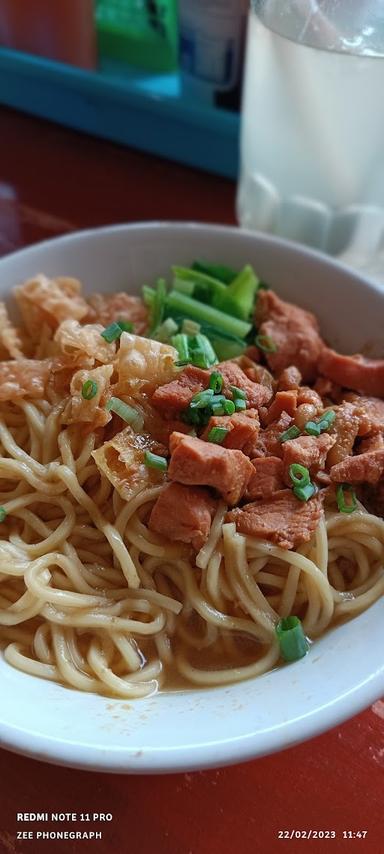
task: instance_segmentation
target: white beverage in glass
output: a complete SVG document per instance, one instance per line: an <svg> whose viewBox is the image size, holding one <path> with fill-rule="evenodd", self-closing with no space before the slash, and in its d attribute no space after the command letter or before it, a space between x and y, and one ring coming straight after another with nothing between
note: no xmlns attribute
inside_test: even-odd
<svg viewBox="0 0 384 854"><path fill-rule="evenodd" d="M241 169L238 194L238 218L243 227L270 231L338 254L354 244L362 254L371 252L384 234L384 2L365 3L361 0L316 3L309 0L259 2L255 1L249 21L242 117L241 150Z"/></svg>

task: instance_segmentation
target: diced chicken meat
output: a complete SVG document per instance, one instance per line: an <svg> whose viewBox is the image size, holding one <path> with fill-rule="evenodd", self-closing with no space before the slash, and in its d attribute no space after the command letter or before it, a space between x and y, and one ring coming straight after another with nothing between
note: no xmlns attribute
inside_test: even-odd
<svg viewBox="0 0 384 854"><path fill-rule="evenodd" d="M347 457L339 463L333 466L330 471L331 479L336 482L357 483L366 483L377 484L384 474L384 449L381 449Z"/></svg>
<svg viewBox="0 0 384 854"><path fill-rule="evenodd" d="M264 500L254 502L228 512L225 521L234 522L238 531L249 536L267 540L284 549L293 549L305 542L309 541L317 528L323 512L321 496L317 494L306 502L301 502L296 498L291 490L285 489Z"/></svg>
<svg viewBox="0 0 384 854"><path fill-rule="evenodd" d="M271 497L274 493L285 488L283 477L283 463L281 459L277 457L260 457L251 461L254 468L254 472L248 484L244 498L248 501L254 501L258 499L263 499Z"/></svg>
<svg viewBox="0 0 384 854"><path fill-rule="evenodd" d="M300 436L284 443L282 447L284 467L284 476L286 484L291 486L292 482L289 473L290 466L294 464L298 464L303 466L308 469L312 477L315 477L319 471L324 468L328 453L335 443L336 438L326 433L324 433L317 437L311 436Z"/></svg>
<svg viewBox="0 0 384 854"><path fill-rule="evenodd" d="M283 370L278 378L278 391L286 391L298 389L301 383L302 379L301 373L295 365L290 365Z"/></svg>
<svg viewBox="0 0 384 854"><path fill-rule="evenodd" d="M266 424L270 424L274 421L278 420L282 413L285 412L290 416L294 418L297 406L297 390L288 390L286 391L278 391L275 396L269 408L265 421Z"/></svg>
<svg viewBox="0 0 384 854"><path fill-rule="evenodd" d="M266 429L261 430L249 454L251 457L276 456L281 458L283 445L280 440L281 435L292 425L292 417L285 412L283 412L278 420L269 425Z"/></svg>
<svg viewBox="0 0 384 854"><path fill-rule="evenodd" d="M339 462L352 453L353 448L356 438L359 433L360 420L354 404L345 402L333 408L336 416L329 430L329 434L334 437L336 440L327 457L327 469Z"/></svg>
<svg viewBox="0 0 384 854"><path fill-rule="evenodd" d="M300 386L297 393L297 405L300 406L305 404L309 404L313 406L318 413L322 412L323 408L324 408L322 399L318 393L313 389L307 386Z"/></svg>
<svg viewBox="0 0 384 854"><path fill-rule="evenodd" d="M355 410L360 420L359 435L363 436L373 434L377 432L384 432L384 400L376 397L370 397L362 396L349 392L344 395L343 400L355 404Z"/></svg>
<svg viewBox="0 0 384 854"><path fill-rule="evenodd" d="M216 366L214 370L219 372L223 377L223 392L227 397L232 398L231 386L239 388L245 392L248 406L257 408L267 404L270 400L272 396L272 390L268 387L260 382L255 382L248 378L240 366L233 361L225 361Z"/></svg>
<svg viewBox="0 0 384 854"><path fill-rule="evenodd" d="M259 420L257 410L250 409L243 413L236 413L231 416L212 416L209 421L208 424L200 438L207 441L211 430L217 427L223 428L229 431L222 442L220 443L222 447L240 450L247 454L247 449L252 447L257 438L259 431Z"/></svg>
<svg viewBox="0 0 384 854"><path fill-rule="evenodd" d="M259 330L259 335L266 336L271 339L277 351L266 353L266 360L273 372L279 374L285 369L293 365L299 370L304 381L314 380L318 372L318 360L324 345L319 333L318 323L314 315L310 312L290 303L282 301L272 290L264 290L259 293L256 309L256 323L260 323Z"/></svg>
<svg viewBox="0 0 384 854"><path fill-rule="evenodd" d="M319 395L323 399L328 399L333 402L340 402L341 387L328 378L323 376L319 376L316 380L314 385L314 389Z"/></svg>
<svg viewBox="0 0 384 854"><path fill-rule="evenodd" d="M334 382L343 387L354 390L364 395L370 395L380 397L384 397L384 360L375 360L366 358L359 354L353 356L340 354L329 348L324 347L320 357L318 368L318 372L329 378Z"/></svg>
<svg viewBox="0 0 384 854"><path fill-rule="evenodd" d="M381 450L384 446L384 437L382 433L376 433L370 436L369 436L361 441L358 447L357 452L359 454L372 451Z"/></svg>
<svg viewBox="0 0 384 854"><path fill-rule="evenodd" d="M191 545L197 551L202 547L208 538L210 531L212 519L216 509L217 503L206 488L197 486L189 486L174 482L165 485L152 510L148 523L150 529L166 537L171 541L180 541Z"/></svg>
<svg viewBox="0 0 384 854"><path fill-rule="evenodd" d="M208 371L192 366L187 366L180 374L177 378L171 382L157 388L152 397L152 403L162 413L163 417L171 419L177 417L177 414L188 408L193 396L204 389L208 388L210 375Z"/></svg>
<svg viewBox="0 0 384 854"><path fill-rule="evenodd" d="M235 505L241 500L254 469L249 459L239 450L230 450L213 443L205 442L200 439L173 432L170 438L170 446L171 458L168 470L168 476L170 480L189 485L200 485L209 486L217 490L228 504Z"/></svg>

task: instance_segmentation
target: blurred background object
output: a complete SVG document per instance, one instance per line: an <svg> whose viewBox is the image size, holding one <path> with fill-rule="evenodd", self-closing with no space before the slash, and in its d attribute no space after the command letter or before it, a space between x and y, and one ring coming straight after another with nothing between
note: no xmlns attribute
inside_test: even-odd
<svg viewBox="0 0 384 854"><path fill-rule="evenodd" d="M96 21L98 37L99 57L102 64L105 59L158 72L175 71L178 65L178 39L177 0L96 0Z"/></svg>
<svg viewBox="0 0 384 854"><path fill-rule="evenodd" d="M53 0L0 0L0 103L61 124L231 178L238 176L239 105L247 0L241 0L238 11L238 0L214 0L226 20L235 34L230 43L235 51L229 64L228 87L216 92L210 102L204 97L192 97L183 88L179 62L179 41L178 0ZM208 13L200 18L200 33L212 33L212 20Z"/></svg>
<svg viewBox="0 0 384 854"><path fill-rule="evenodd" d="M94 9L93 0L0 0L0 45L32 53L84 68L93 69L96 65L96 44L94 24Z"/></svg>
<svg viewBox="0 0 384 854"><path fill-rule="evenodd" d="M180 13L180 57L183 91L187 97L234 109L239 109L240 103L245 34L249 0L179 0Z"/></svg>
<svg viewBox="0 0 384 854"><path fill-rule="evenodd" d="M384 5L382 0L362 3L358 0L289 0L283 4L278 0L252 0L248 34L241 139L241 171L238 196L238 215L241 226L268 231L314 246L335 255L348 252L344 259L364 264L378 248L384 234L384 113L379 106L384 88Z"/></svg>
<svg viewBox="0 0 384 854"><path fill-rule="evenodd" d="M274 233L321 249L360 269L376 271L384 256L384 114L380 107L384 81L384 0L285 0L179 0L0 0L0 103L99 136L230 178L238 179L237 209L239 226ZM243 97L242 91L245 42L246 54ZM241 145L239 146L241 105Z"/></svg>

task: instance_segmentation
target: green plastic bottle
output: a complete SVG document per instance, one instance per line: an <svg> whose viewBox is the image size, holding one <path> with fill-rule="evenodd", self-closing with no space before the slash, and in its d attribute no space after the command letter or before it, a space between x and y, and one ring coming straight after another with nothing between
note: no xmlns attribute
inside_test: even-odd
<svg viewBox="0 0 384 854"><path fill-rule="evenodd" d="M104 58L154 72L172 72L178 68L178 33L177 0L96 0L96 21L99 55L102 66Z"/></svg>

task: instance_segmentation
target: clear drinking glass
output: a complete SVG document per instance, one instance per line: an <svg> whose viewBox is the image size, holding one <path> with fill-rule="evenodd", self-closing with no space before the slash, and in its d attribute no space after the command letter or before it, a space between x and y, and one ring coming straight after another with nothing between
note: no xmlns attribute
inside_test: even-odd
<svg viewBox="0 0 384 854"><path fill-rule="evenodd" d="M257 0L252 0L248 32L241 134L241 168L238 191L238 219L243 227L264 230L314 246L362 265L384 242L384 0Z"/></svg>

